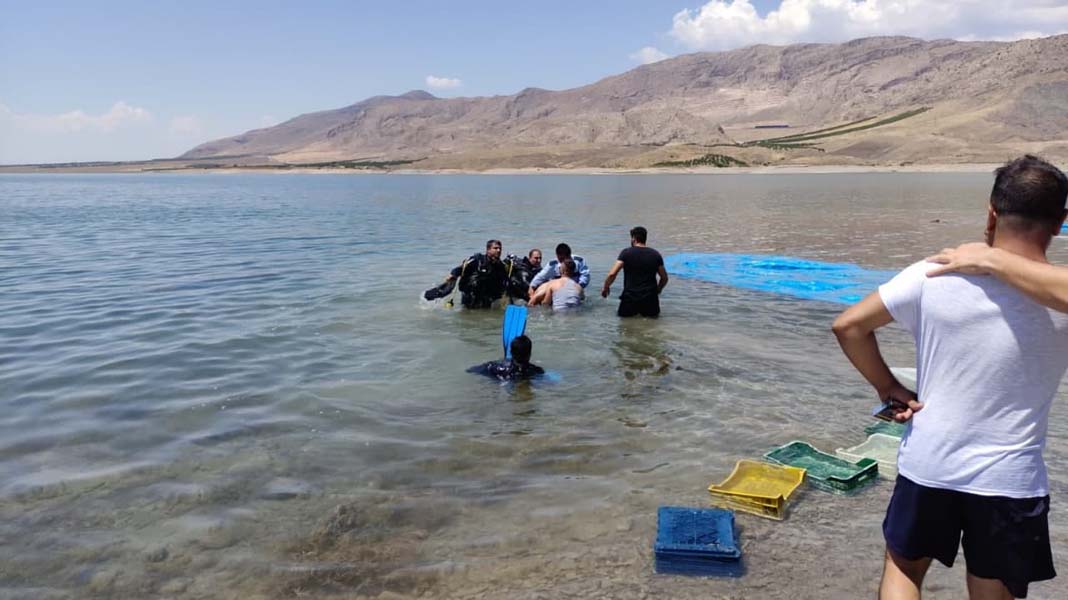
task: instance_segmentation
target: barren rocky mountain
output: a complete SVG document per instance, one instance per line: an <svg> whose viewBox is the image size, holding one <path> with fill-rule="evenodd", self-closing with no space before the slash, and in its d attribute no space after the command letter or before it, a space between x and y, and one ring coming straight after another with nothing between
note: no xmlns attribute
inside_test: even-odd
<svg viewBox="0 0 1068 600"><path fill-rule="evenodd" d="M709 164L709 160L758 164L875 164L997 162L1020 152L1038 152L1055 159L1068 158L1068 35L1008 43L988 42L928 41L902 37L867 38L840 44L759 45L727 52L690 54L639 67L580 88L558 91L529 88L510 96L441 99L420 90L397 96L379 96L339 109L301 115L279 125L205 143L187 152L182 159L298 164L345 162L353 166L393 163L419 168L557 167L640 167L661 164Z"/></svg>

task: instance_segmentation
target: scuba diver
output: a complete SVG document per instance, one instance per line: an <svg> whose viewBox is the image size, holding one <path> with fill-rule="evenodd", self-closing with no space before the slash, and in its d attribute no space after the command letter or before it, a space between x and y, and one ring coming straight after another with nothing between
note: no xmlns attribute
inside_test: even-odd
<svg viewBox="0 0 1068 600"><path fill-rule="evenodd" d="M501 260L502 246L500 240L488 240L485 253L476 253L453 269L442 284L425 292L424 299L431 300L444 297L454 292L454 287L459 287L462 294L460 303L467 308L489 308L493 302L502 297L509 286L510 268ZM452 306L451 298L446 302L446 306Z"/></svg>
<svg viewBox="0 0 1068 600"><path fill-rule="evenodd" d="M466 372L479 374L502 381L510 381L530 379L544 374L544 369L530 362L532 351L532 340L523 334L511 340L510 349L512 358L498 361L492 361L468 368Z"/></svg>
<svg viewBox="0 0 1068 600"><path fill-rule="evenodd" d="M509 271L508 294L511 299L529 301L529 294L530 282L542 270L542 253L540 249L534 248L529 251L527 257L520 257L510 254L504 259Z"/></svg>

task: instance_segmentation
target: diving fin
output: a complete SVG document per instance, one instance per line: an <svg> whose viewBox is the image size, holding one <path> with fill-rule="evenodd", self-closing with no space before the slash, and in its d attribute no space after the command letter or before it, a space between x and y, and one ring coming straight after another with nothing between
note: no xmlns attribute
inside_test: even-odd
<svg viewBox="0 0 1068 600"><path fill-rule="evenodd" d="M504 321L502 331L502 341L504 348L504 354L506 359L511 359L511 354L510 345L513 340L523 334L526 326L528 310L526 306L508 305L505 312Z"/></svg>
<svg viewBox="0 0 1068 600"><path fill-rule="evenodd" d="M424 293L424 298L429 301L435 300L446 296L451 292L456 284L456 279L451 279L435 287L427 290Z"/></svg>

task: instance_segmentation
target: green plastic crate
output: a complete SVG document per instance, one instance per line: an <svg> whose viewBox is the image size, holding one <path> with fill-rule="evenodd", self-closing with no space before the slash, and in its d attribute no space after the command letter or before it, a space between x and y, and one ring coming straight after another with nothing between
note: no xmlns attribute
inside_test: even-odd
<svg viewBox="0 0 1068 600"><path fill-rule="evenodd" d="M820 451L804 441L793 441L765 454L764 458L770 462L805 469L808 482L815 488L837 494L851 494L874 481L878 476L878 465L877 460L866 458L854 463Z"/></svg>
<svg viewBox="0 0 1068 600"><path fill-rule="evenodd" d="M866 435L881 434L889 435L901 439L908 425L895 422L881 421L881 420L865 427L864 431Z"/></svg>

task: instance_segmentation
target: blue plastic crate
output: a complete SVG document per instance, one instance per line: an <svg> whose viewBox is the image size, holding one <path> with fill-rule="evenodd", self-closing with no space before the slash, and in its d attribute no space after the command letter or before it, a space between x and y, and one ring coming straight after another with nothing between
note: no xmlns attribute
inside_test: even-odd
<svg viewBox="0 0 1068 600"><path fill-rule="evenodd" d="M660 573L705 576L741 576L744 572L734 519L733 511L716 508L659 507L658 512L658 530L654 551L656 572Z"/></svg>
<svg viewBox="0 0 1068 600"><path fill-rule="evenodd" d="M658 554L713 558L721 560L738 560L742 555L738 544L733 511L716 508L693 508L664 506L658 509L658 521L657 538L653 550Z"/></svg>
<svg viewBox="0 0 1068 600"><path fill-rule="evenodd" d="M744 565L742 559L724 560L707 559L701 560L666 558L657 555L655 559L655 571L660 574L670 574L694 576L739 577L744 576Z"/></svg>

